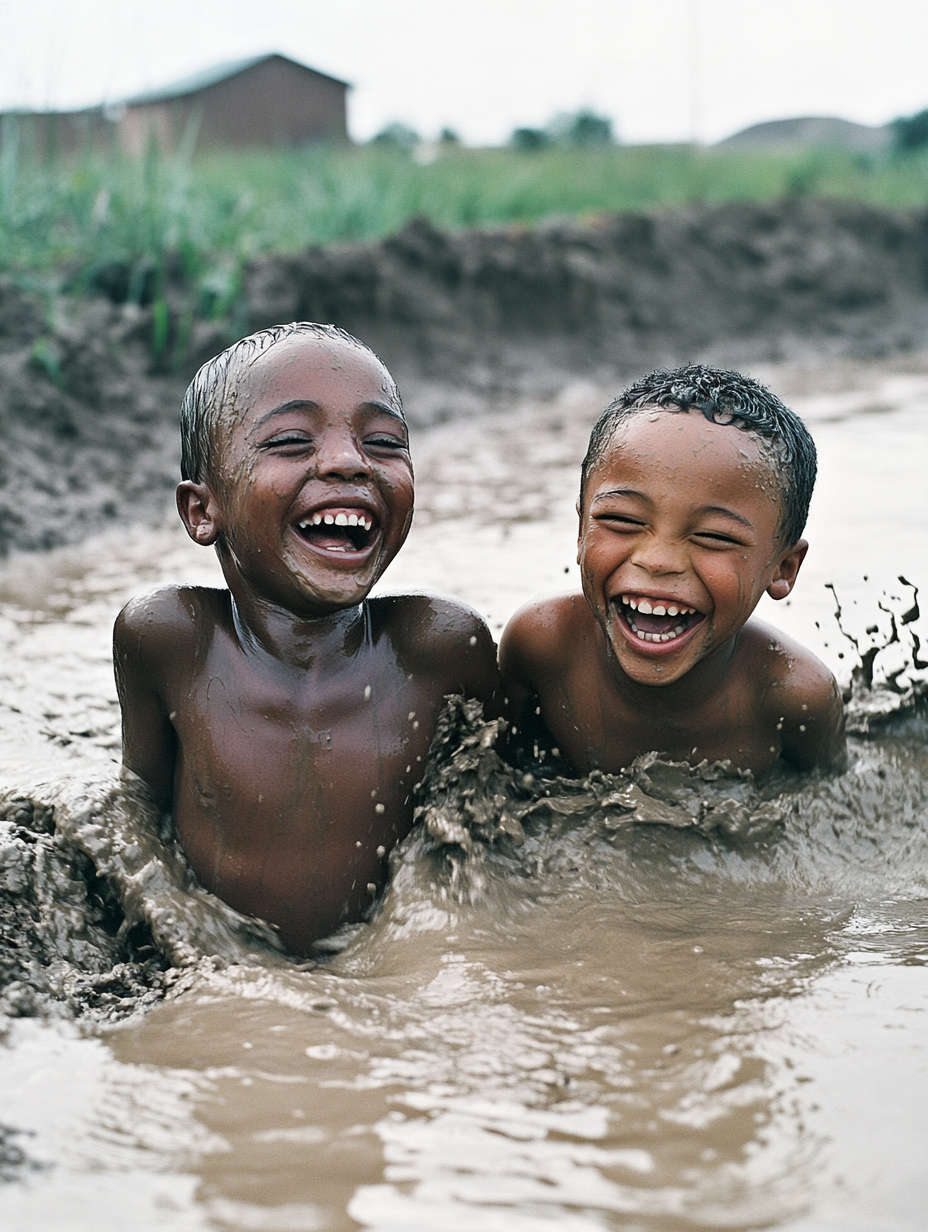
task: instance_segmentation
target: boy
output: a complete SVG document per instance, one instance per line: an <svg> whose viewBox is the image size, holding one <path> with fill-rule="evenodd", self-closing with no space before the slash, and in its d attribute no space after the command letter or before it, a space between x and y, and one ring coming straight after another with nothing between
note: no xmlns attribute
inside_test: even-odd
<svg viewBox="0 0 928 1232"><path fill-rule="evenodd" d="M161 807L172 810L177 835L200 882L240 912L270 920L291 952L301 954L342 923L361 919L384 882L387 853L411 828L411 801L444 698L450 692L477 698L493 713L498 681L492 638L477 614L457 603L422 595L366 597L407 538L413 510L413 478L405 419L396 385L381 361L362 343L334 327L300 323L267 329L239 342L202 367L187 390L182 411L183 481L177 489L177 509L195 543L215 546L228 589L168 588L128 603L115 624L115 660L122 711L124 764L147 783Z"/></svg>
<svg viewBox="0 0 928 1232"><path fill-rule="evenodd" d="M764 591L778 601L790 594L809 545L802 538L816 471L815 447L802 422L762 385L737 373L691 366L652 374L630 388L604 412L593 431L582 468L578 556L584 592L532 603L515 614L501 639L500 662L517 729L529 726L537 709L560 750L581 774L597 768L614 774L648 751L691 762L726 759L760 776L781 756L801 768L840 766L845 748L841 697L833 676L815 657L768 626L749 619Z"/></svg>

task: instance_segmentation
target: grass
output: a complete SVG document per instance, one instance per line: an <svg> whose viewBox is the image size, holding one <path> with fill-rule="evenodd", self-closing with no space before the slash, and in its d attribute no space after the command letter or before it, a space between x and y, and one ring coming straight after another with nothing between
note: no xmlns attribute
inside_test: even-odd
<svg viewBox="0 0 928 1232"><path fill-rule="evenodd" d="M97 150L69 158L43 159L27 153L28 133L7 117L0 153L0 271L36 288L81 290L112 283L114 268L122 280L113 293L124 299L157 303L169 276L190 288L190 311L199 316L223 317L236 299L242 265L258 253L296 251L309 245L378 238L395 232L413 216L424 216L440 227L452 229L507 224L530 226L554 214L586 218L599 213L669 208L692 202L762 201L800 195L850 199L888 206L928 204L928 152L870 158L834 151L763 155L676 147L553 148L535 153L450 148L428 164L389 148L218 153L192 157L189 150L163 156L154 147L139 160Z"/></svg>

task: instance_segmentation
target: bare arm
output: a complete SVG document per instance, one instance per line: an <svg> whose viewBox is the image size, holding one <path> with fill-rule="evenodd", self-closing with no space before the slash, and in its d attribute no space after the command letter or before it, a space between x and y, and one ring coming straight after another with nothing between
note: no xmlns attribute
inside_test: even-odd
<svg viewBox="0 0 928 1232"><path fill-rule="evenodd" d="M566 595L531 603L518 611L507 625L500 642L500 664L504 695L507 699L507 712L512 721L510 748L515 762L525 759L551 773L571 773L571 757L548 723L548 716L570 697L569 662L578 638L577 615L579 599L582 614L588 610L582 596Z"/></svg>
<svg viewBox="0 0 928 1232"><path fill-rule="evenodd" d="M836 681L828 670L810 655L809 660L796 674L799 678L788 687L782 700L781 723L782 756L801 769L842 770L846 762L846 740L842 697Z"/></svg>
<svg viewBox="0 0 928 1232"><path fill-rule="evenodd" d="M537 687L534 680L533 652L535 648L537 617L536 606L521 608L511 619L502 634L499 650L499 664L507 716L512 721L515 743L519 743L519 733L524 733L532 726L538 704Z"/></svg>
<svg viewBox="0 0 928 1232"><path fill-rule="evenodd" d="M442 651L446 673L445 693L456 693L479 700L483 705L485 719L498 718L503 712L502 692L495 644L487 626L477 613L465 608L458 608L454 613L456 627L453 636L447 640L447 648Z"/></svg>
<svg viewBox="0 0 928 1232"><path fill-rule="evenodd" d="M172 805L176 741L176 736L162 693L163 679L158 671L159 647L164 631L159 620L160 595L131 601L117 618L114 629L114 662L117 688L122 714L122 749L124 766L139 776L149 787L157 804L165 810Z"/></svg>

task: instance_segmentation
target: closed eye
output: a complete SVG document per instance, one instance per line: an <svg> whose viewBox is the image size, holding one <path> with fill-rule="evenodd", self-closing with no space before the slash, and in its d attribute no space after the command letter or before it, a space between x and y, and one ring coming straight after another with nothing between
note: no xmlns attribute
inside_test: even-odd
<svg viewBox="0 0 928 1232"><path fill-rule="evenodd" d="M370 448L380 448L395 451L404 451L408 449L408 444L405 440L389 435L377 435L377 436L366 438L364 444Z"/></svg>
<svg viewBox="0 0 928 1232"><path fill-rule="evenodd" d="M698 541L717 546L734 546L743 547L748 546L744 540L722 532L702 531L696 531L693 537Z"/></svg>
<svg viewBox="0 0 928 1232"><path fill-rule="evenodd" d="M594 521L607 525L612 529L620 531L632 531L640 529L644 526L644 522L629 515L613 512L593 514Z"/></svg>
<svg viewBox="0 0 928 1232"><path fill-rule="evenodd" d="M304 448L313 444L312 436L304 432L287 430L259 443L259 448L265 450L293 447Z"/></svg>

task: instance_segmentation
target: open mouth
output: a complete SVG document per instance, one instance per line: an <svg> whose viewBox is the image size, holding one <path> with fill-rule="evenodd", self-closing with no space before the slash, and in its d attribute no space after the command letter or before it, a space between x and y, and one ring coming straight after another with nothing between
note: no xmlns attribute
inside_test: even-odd
<svg viewBox="0 0 928 1232"><path fill-rule="evenodd" d="M667 600L648 598L623 593L616 605L621 619L630 632L633 641L654 644L666 644L674 642L681 638L704 619L704 614L689 606Z"/></svg>
<svg viewBox="0 0 928 1232"><path fill-rule="evenodd" d="M329 507L317 511L298 522L300 536L318 550L336 553L353 553L362 552L370 546L376 534L376 521L369 512L355 508Z"/></svg>

